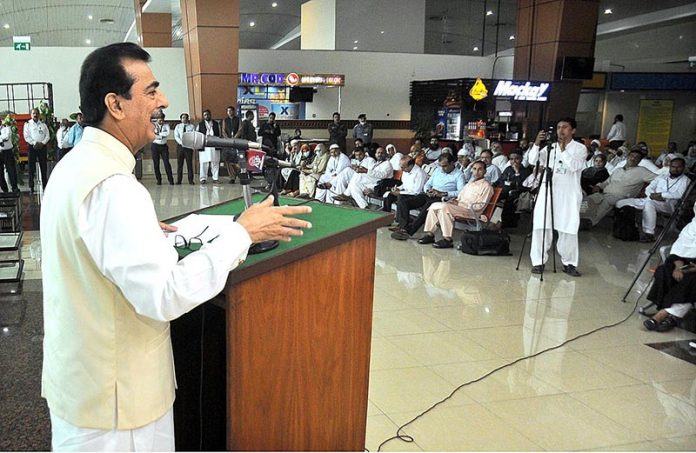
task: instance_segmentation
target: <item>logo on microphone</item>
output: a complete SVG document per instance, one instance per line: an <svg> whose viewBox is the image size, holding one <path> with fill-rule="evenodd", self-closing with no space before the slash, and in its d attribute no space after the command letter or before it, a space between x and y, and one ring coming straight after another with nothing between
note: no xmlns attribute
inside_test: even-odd
<svg viewBox="0 0 696 453"><path fill-rule="evenodd" d="M261 173L263 169L264 160L266 155L267 154L263 151L249 149L246 153L247 161L247 166L248 172L253 173Z"/></svg>

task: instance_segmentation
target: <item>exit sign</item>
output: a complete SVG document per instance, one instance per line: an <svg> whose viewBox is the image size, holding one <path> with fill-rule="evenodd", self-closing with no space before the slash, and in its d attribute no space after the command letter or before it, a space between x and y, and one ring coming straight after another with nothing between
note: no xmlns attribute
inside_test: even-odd
<svg viewBox="0 0 696 453"><path fill-rule="evenodd" d="M14 36L13 39L14 51L31 51L31 40L30 36Z"/></svg>

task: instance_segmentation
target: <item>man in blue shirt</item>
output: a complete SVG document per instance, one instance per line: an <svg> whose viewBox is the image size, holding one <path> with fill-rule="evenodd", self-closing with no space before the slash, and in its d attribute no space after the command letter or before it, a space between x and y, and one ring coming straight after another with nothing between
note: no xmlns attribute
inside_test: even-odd
<svg viewBox="0 0 696 453"><path fill-rule="evenodd" d="M63 151L63 155L67 153L71 149L81 141L83 130L84 128L82 123L83 121L83 117L82 113L76 113L76 123L69 129L64 138L62 144Z"/></svg>
<svg viewBox="0 0 696 453"><path fill-rule="evenodd" d="M423 193L416 195L399 195L397 202L397 210L396 217L398 224L390 237L397 240L405 240L416 233L424 224L427 216L428 208L433 203L442 201L444 197L456 198L465 185L462 171L455 167L456 158L452 154L444 153L438 159L439 166L425 185ZM411 223L409 212L413 209L420 209L419 215Z"/></svg>

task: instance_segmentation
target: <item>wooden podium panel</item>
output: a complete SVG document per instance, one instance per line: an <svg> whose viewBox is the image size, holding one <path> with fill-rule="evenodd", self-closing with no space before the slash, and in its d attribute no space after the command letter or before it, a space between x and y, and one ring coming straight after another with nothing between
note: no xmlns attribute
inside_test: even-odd
<svg viewBox="0 0 696 453"><path fill-rule="evenodd" d="M271 450L359 451L364 449L369 378L376 237L375 229L390 224L393 215L311 202L313 213L299 216L312 222L313 229L267 253L248 256L245 262L230 273L224 293L172 323L172 336L179 388L174 408L177 450ZM242 200L234 200L197 211L203 215L237 214L243 210ZM301 200L283 199L284 204L299 204ZM190 252L178 250L183 259Z"/></svg>
<svg viewBox="0 0 696 453"><path fill-rule="evenodd" d="M228 416L227 446L229 450L364 450L370 352L375 251L375 234L371 233L229 287L227 291Z"/></svg>

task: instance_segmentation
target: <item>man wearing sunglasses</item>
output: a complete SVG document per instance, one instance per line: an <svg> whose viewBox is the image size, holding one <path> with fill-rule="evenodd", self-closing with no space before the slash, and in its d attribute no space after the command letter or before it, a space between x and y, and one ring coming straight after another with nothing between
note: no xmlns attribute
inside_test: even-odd
<svg viewBox="0 0 696 453"><path fill-rule="evenodd" d="M168 323L222 291L229 272L245 259L251 243L274 239L288 241L311 224L288 216L310 212L310 207L272 207L273 197L246 210L235 222L231 216L221 216L209 227L220 233L213 244L203 243L200 249L181 260L160 229L177 230L159 223L148 191L132 176L136 152L155 137L149 118L169 104L149 66L150 55L133 43L117 43L93 51L82 65L79 88L85 128L82 140L64 159L70 163L56 167L46 190L41 218L42 263L44 304L44 352L42 391L50 409L53 450L121 451L142 450L153 451L174 450L173 411L175 379Z"/></svg>

